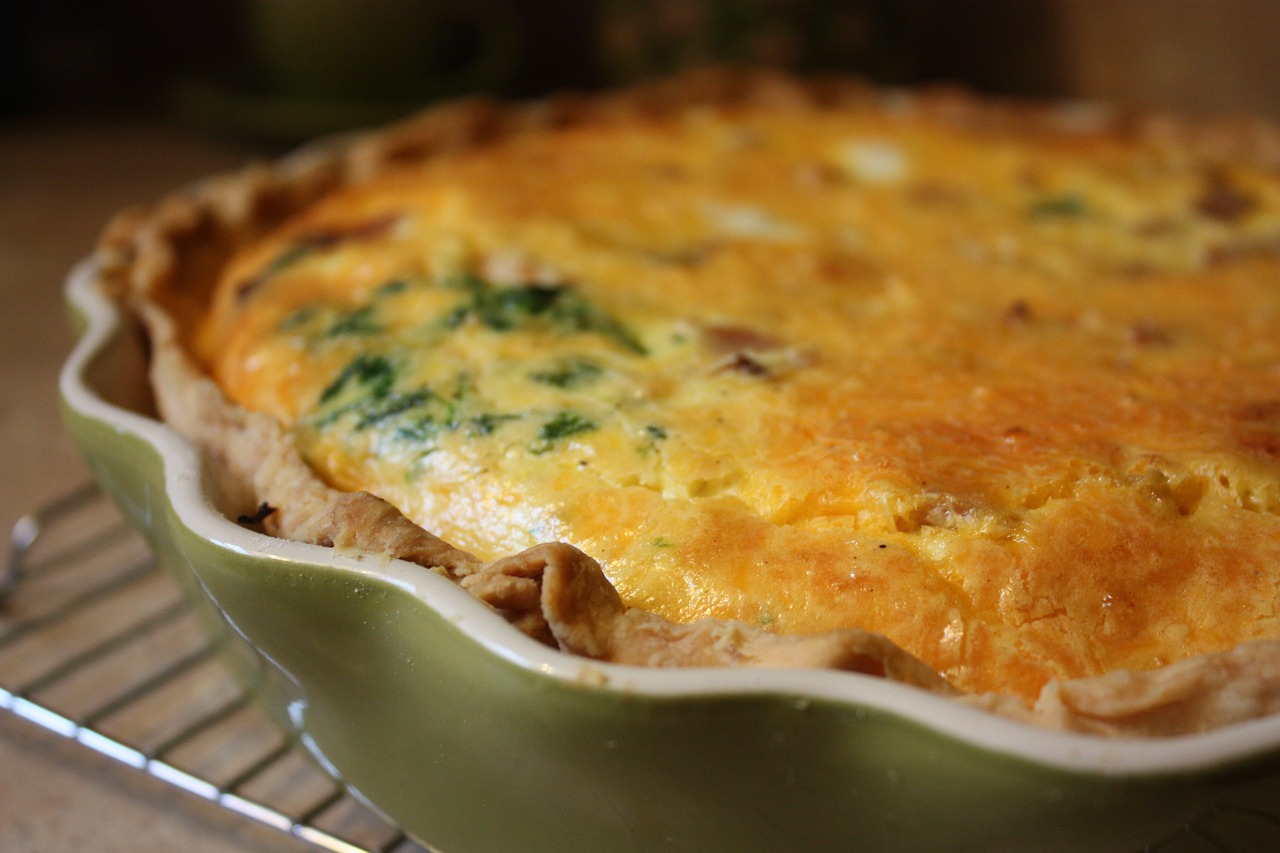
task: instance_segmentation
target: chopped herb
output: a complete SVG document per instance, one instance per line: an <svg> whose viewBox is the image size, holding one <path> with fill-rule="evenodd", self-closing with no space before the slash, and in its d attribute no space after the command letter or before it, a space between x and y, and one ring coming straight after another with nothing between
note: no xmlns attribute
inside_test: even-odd
<svg viewBox="0 0 1280 853"><path fill-rule="evenodd" d="M455 385L452 397L455 401L461 401L469 394L472 389L472 380L469 374L465 373L460 373L455 381Z"/></svg>
<svg viewBox="0 0 1280 853"><path fill-rule="evenodd" d="M315 305L308 305L295 310L279 322L277 326L277 330L283 332L292 331L298 329L307 324L317 316L318 311Z"/></svg>
<svg viewBox="0 0 1280 853"><path fill-rule="evenodd" d="M563 332L581 332L599 334L637 354L645 354L646 350L620 322L597 309L566 285L526 284L507 287L494 287L476 276L466 275L453 280L445 286L467 291L468 299L444 316L440 322L445 329L456 329L470 318L495 331L510 331L521 327L535 318L540 318L553 328Z"/></svg>
<svg viewBox="0 0 1280 853"><path fill-rule="evenodd" d="M593 306L580 296L570 292L552 307L549 318L553 326L563 331L570 331L594 333L610 339L624 348L638 355L647 355L647 350L621 323Z"/></svg>
<svg viewBox="0 0 1280 853"><path fill-rule="evenodd" d="M489 283L473 273L465 272L449 278L442 282L443 286L450 289L463 290L474 294L490 288Z"/></svg>
<svg viewBox="0 0 1280 853"><path fill-rule="evenodd" d="M468 307L464 305L453 309L442 317L439 322L440 327L446 330L453 330L459 328L467 318L470 312Z"/></svg>
<svg viewBox="0 0 1280 853"><path fill-rule="evenodd" d="M406 468L404 474L404 482L407 484L412 484L427 470L429 457L439 450L435 447L428 447L418 452L416 456L413 460Z"/></svg>
<svg viewBox="0 0 1280 853"><path fill-rule="evenodd" d="M598 364L586 359L575 358L561 362L551 370L540 371L529 374L531 380L564 389L579 387L589 383L601 375L604 371Z"/></svg>
<svg viewBox="0 0 1280 853"><path fill-rule="evenodd" d="M379 287L374 293L374 297L378 298L395 295L404 292L409 289L412 283L408 278L396 278L388 281Z"/></svg>
<svg viewBox="0 0 1280 853"><path fill-rule="evenodd" d="M501 424L513 420L518 420L521 416L514 414L483 413L470 419L470 431L472 435L485 436L491 435Z"/></svg>
<svg viewBox="0 0 1280 853"><path fill-rule="evenodd" d="M464 275L449 282L446 286L467 291L469 299L445 316L444 323L447 328L455 328L469 318L474 318L487 327L499 331L513 330L530 317L545 314L552 304L559 299L565 288L558 286L534 284L496 288L475 275Z"/></svg>
<svg viewBox="0 0 1280 853"><path fill-rule="evenodd" d="M388 357L366 355L354 358L321 394L321 412L310 421L314 427L324 429L345 418L350 429L357 432L376 427L396 440L425 447L427 453L436 450L435 443L443 433L464 430L468 437L489 436L505 422L519 419L521 415L487 412L467 413L472 387L470 377L465 373L458 376L452 394L445 395L424 386L408 391L395 390L397 368ZM548 425L543 441L548 444L555 436L556 428Z"/></svg>
<svg viewBox="0 0 1280 853"><path fill-rule="evenodd" d="M1088 204L1082 196L1075 194L1067 194L1040 199L1031 205L1028 211L1033 218L1077 218L1085 216L1089 211Z"/></svg>
<svg viewBox="0 0 1280 853"><path fill-rule="evenodd" d="M389 394L396 377L397 370L390 360L383 356L362 353L352 360L321 393L320 402L325 403L334 399L353 381L367 388L369 394L375 398L381 398Z"/></svg>
<svg viewBox="0 0 1280 853"><path fill-rule="evenodd" d="M396 437L405 441L418 444L426 443L435 439L439 434L442 428L432 415L425 414L410 422L398 426L395 432Z"/></svg>
<svg viewBox="0 0 1280 853"><path fill-rule="evenodd" d="M409 393L392 393L376 399L376 404L366 409L355 424L355 430L362 430L403 414L409 411L424 407L439 398L428 389L423 388Z"/></svg>
<svg viewBox="0 0 1280 853"><path fill-rule="evenodd" d="M325 337L360 336L374 335L383 331L383 327L374 320L374 311L372 305L367 305L360 308L341 314L324 332Z"/></svg>
<svg viewBox="0 0 1280 853"><path fill-rule="evenodd" d="M640 454L645 455L657 452L658 443L668 438L668 433L664 427L654 424L649 424L644 429L645 441L636 449Z"/></svg>
<svg viewBox="0 0 1280 853"><path fill-rule="evenodd" d="M527 318L546 314L559 302L566 291L563 287L533 284L487 291L487 298L482 301L479 312L481 320L488 326L496 330L509 330L519 325Z"/></svg>
<svg viewBox="0 0 1280 853"><path fill-rule="evenodd" d="M272 258L255 277L259 282L264 281L305 258L316 250L316 246L309 242L304 241L287 248Z"/></svg>
<svg viewBox="0 0 1280 853"><path fill-rule="evenodd" d="M669 548L674 547L673 543L661 537L651 540L651 546L657 548Z"/></svg>
<svg viewBox="0 0 1280 853"><path fill-rule="evenodd" d="M503 423L520 419L520 414L482 413L469 418L464 423L450 417L440 421L430 414L425 414L410 422L399 426L395 432L396 438L415 443L426 443L434 440L444 431L455 431L465 425L467 435L471 437L485 437L493 434Z"/></svg>
<svg viewBox="0 0 1280 853"><path fill-rule="evenodd" d="M596 429L598 425L576 413L566 411L562 411L549 421L543 424L538 433L538 442L531 447L531 451L536 454L548 452L558 442L571 436Z"/></svg>

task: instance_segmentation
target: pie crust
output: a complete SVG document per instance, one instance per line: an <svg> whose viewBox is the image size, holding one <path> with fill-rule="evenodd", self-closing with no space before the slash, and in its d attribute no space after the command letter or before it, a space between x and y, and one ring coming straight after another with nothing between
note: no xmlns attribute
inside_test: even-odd
<svg viewBox="0 0 1280 853"><path fill-rule="evenodd" d="M270 239L293 218L345 189L363 187L409 166L487 149L521 137L730 110L781 112L798 117L848 109L925 118L944 127L1001 138L1139 140L1178 162L1249 166L1280 196L1280 131L1250 120L1190 121L1079 105L1015 103L983 99L949 89L891 93L848 79L799 81L773 73L703 71L618 93L553 97L523 106L473 100L437 107L380 132L318 144L281 161L206 181L151 206L121 214L103 235L96 258L103 288L142 320L150 348L152 383L160 416L202 450L215 504L228 515L281 537L357 552L389 555L427 567L457 583L529 635L570 653L603 661L650 666L745 666L834 668L890 678L1039 725L1113 736L1169 735L1210 729L1280 711L1280 624L1276 624L1280 565L1271 565L1263 587L1271 600L1253 603L1272 614L1269 623L1237 644L1158 665L1047 680L1034 698L1005 691L961 691L934 668L878 631L847 627L813 633L785 634L739 620L710 617L682 623L626 603L595 558L570 545L553 541L485 561L431 534L378 496L333 488L308 464L288 428L275 417L234 404L193 350L225 269L243 251ZM1253 369L1270 378L1273 397L1259 398L1235 419L1236 437L1272 485L1280 480L1280 361L1264 346ZM1222 256L1199 260L1233 269L1218 279L1238 288L1274 288L1280 277L1280 254L1264 230L1215 248ZM1207 171L1198 211L1215 228L1251 215L1255 200L1217 173ZM1280 552L1280 498L1264 491L1250 497L1262 532L1257 553ZM1203 485L1182 489L1162 468L1150 485L1170 507L1192 512ZM1128 330L1133 346L1160 345L1168 330L1138 321ZM1002 322L1015 325L1035 320L1038 306L1011 301ZM1257 324L1280 334L1274 294L1260 307ZM894 151L870 150L871 169L898 170ZM1052 195L1045 216L1074 215L1072 198ZM751 374L756 363L748 348L731 367ZM947 205L943 189L917 185L912 190ZM1142 226L1153 231L1172 225L1154 220ZM1027 437L1012 431L1003 440L1014 444Z"/></svg>

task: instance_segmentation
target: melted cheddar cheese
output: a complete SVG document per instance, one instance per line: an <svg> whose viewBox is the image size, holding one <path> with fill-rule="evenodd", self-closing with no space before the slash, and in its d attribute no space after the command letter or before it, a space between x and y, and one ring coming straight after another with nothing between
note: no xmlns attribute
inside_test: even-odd
<svg viewBox="0 0 1280 853"><path fill-rule="evenodd" d="M317 473L334 486L381 495L426 529L486 559L550 540L569 542L597 559L627 602L682 622L717 616L799 633L845 626L880 631L964 689L1033 696L1048 679L1147 668L1280 633L1280 178L1255 166L1199 160L1175 147L1085 128L1005 135L906 110L720 108L530 132L412 165L333 195L233 258L194 345L232 400L280 419Z"/></svg>

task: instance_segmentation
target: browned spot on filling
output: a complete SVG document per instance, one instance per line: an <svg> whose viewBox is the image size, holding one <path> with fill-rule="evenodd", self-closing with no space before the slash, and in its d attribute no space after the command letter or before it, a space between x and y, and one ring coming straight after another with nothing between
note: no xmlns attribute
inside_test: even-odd
<svg viewBox="0 0 1280 853"><path fill-rule="evenodd" d="M1036 318L1028 301L1019 299L1010 304L1005 310L1002 316L1002 322L1007 325L1014 326L1026 326Z"/></svg>
<svg viewBox="0 0 1280 853"><path fill-rule="evenodd" d="M776 338L760 330L745 326L723 325L711 325L703 328L702 335L704 342L713 353L724 355L749 350L760 351L780 348L784 344Z"/></svg>
<svg viewBox="0 0 1280 853"><path fill-rule="evenodd" d="M1130 343L1141 347L1152 346L1166 346L1172 344L1173 340L1172 335L1164 328L1152 320L1144 318L1136 321L1130 326L1128 337Z"/></svg>
<svg viewBox="0 0 1280 853"><path fill-rule="evenodd" d="M1232 412L1235 435L1241 446L1248 450L1273 458L1280 459L1280 399L1251 402Z"/></svg>
<svg viewBox="0 0 1280 853"><path fill-rule="evenodd" d="M1236 222L1254 210L1259 205L1256 197L1235 187L1222 172L1214 172L1209 175L1207 184L1195 203L1195 209L1202 215L1227 223Z"/></svg>
<svg viewBox="0 0 1280 853"><path fill-rule="evenodd" d="M752 376L766 376L769 372L767 367L746 353L739 352L729 359L717 365L714 372L730 371Z"/></svg>
<svg viewBox="0 0 1280 853"><path fill-rule="evenodd" d="M1004 431L1002 438L1005 444L1011 446L1019 446L1032 438L1032 433L1026 428L1019 426L1013 426Z"/></svg>

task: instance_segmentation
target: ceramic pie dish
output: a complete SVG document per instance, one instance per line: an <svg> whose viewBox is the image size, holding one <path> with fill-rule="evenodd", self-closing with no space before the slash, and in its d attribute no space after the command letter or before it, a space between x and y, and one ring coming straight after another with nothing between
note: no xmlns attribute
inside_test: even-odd
<svg viewBox="0 0 1280 853"><path fill-rule="evenodd" d="M416 836L444 851L567 850L834 850L1129 851L1182 834L1187 823L1208 818L1257 841L1231 850L1272 850L1280 785L1280 719L1262 719L1203 734L1117 741L1050 731L1000 718L876 677L823 671L657 670L585 662L530 640L451 583L418 565L341 558L324 548L274 539L242 528L212 509L195 449L150 414L136 331L96 289L91 262L72 275L67 294L84 331L59 380L67 427L98 478L220 634L230 627L235 658L268 664L256 693L275 718L344 783Z"/></svg>
<svg viewBox="0 0 1280 853"><path fill-rule="evenodd" d="M95 472L219 632L232 638L233 659L263 664L258 692L277 720L344 783L414 835L442 850L876 850L1128 850L1226 833L1228 849L1265 849L1276 841L1273 803L1280 797L1280 719L1272 715L1178 736L1102 737L1037 727L909 684L863 673L791 668L648 668L594 660L539 643L442 573L388 557L282 540L254 530L253 519L227 517L227 490L210 457L156 417L145 369L155 350L144 344L138 320L104 295L111 259L98 255L76 270L68 290L85 333L64 370L61 387L68 427ZM177 228L183 247L207 238L207 224L196 218Z"/></svg>

